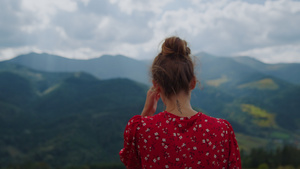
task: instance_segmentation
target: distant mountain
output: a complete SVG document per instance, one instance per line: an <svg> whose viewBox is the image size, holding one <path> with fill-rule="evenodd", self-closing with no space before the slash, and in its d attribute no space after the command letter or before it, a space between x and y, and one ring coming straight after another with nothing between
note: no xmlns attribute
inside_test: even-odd
<svg viewBox="0 0 300 169"><path fill-rule="evenodd" d="M219 79L222 84L229 82L230 84L242 82L242 79L246 80L245 77L270 76L287 82L293 84L300 84L300 76L298 76L300 69L300 64L297 63L293 64L266 64L259 61L253 58L247 57L219 57L215 56L205 53L200 53L196 55L196 67L200 73L200 79L207 80L212 80Z"/></svg>
<svg viewBox="0 0 300 169"><path fill-rule="evenodd" d="M287 81L288 82L295 84L300 84L300 78L299 74L300 70L300 64L298 63L290 63L270 64L266 64L259 61L253 58L248 57L244 56L246 57L234 57L233 59L238 62L248 66L257 70L265 74L273 76Z"/></svg>
<svg viewBox="0 0 300 169"><path fill-rule="evenodd" d="M106 56L95 59L97 62L67 59L50 55L45 56L55 61L51 68L45 68L47 63L44 59L45 55L31 54L27 56L21 56L9 61L0 62L0 168L5 165L29 161L42 161L53 166L65 166L70 164L79 165L100 162L119 162L118 152L123 142L122 134L128 119L142 110L148 87L140 82L146 83L145 76L141 77L136 76L139 82L123 77L129 77L130 71L117 72L128 68L129 63L147 65L147 62L133 60L122 56ZM256 146L277 147L279 142L292 143L299 141L300 129L299 123L300 117L299 111L300 89L298 85L292 84L277 77L265 73L252 66L241 63L231 58L217 57L202 53L197 56L197 75L201 82L192 94L191 101L194 108L211 116L225 118L231 123L237 134L237 138L241 147L247 150ZM90 71L97 70L99 74L103 74L102 79L86 72L86 65ZM109 65L114 63L111 67L124 64L111 76ZM139 74L147 75L146 68L137 67ZM264 140L264 144L257 144L254 140ZM28 62L25 57L31 58L38 57ZM96 65L102 65L101 69L97 69ZM53 69L59 64L58 70ZM162 105L159 105L159 110L162 110ZM70 66L59 65L65 63ZM22 66L25 62L28 67ZM81 68L74 72L70 71Z"/></svg>
<svg viewBox="0 0 300 169"><path fill-rule="evenodd" d="M261 76L265 76L263 74L256 70L246 65L237 62L231 58L227 57L218 57L204 53L199 53L201 54L196 55L196 70L199 79L204 82L204 86L206 84L211 86L218 87L223 87L234 86L244 82L251 82L253 79L253 77ZM245 79L245 77L252 77L252 78Z"/></svg>
<svg viewBox="0 0 300 169"><path fill-rule="evenodd" d="M242 99L245 102L250 102L272 111L272 102L268 103L263 103L271 98L275 98L285 91L292 90L298 90L295 84L300 77L297 74L300 68L299 64L266 64L251 58L245 57L237 57L233 58L227 57L218 57L203 52L196 55L196 73L201 85L204 90L198 93L195 97L202 102L195 101L195 105L205 110L209 113L215 113L220 114L217 116L225 117L224 112L227 105L238 99ZM82 71L90 73L101 79L109 79L118 77L127 78L147 84L149 84L149 75L148 70L150 62L134 60L123 56L110 56L106 55L95 59L85 60L80 60L68 59L54 55L30 53L26 55L21 55L11 60L1 63L13 63L23 65L38 70L56 72L65 72ZM210 101L219 102L213 106L208 105ZM204 95L211 98L206 100L202 100L203 97L197 97ZM293 123L288 123L290 129L297 125ZM283 112L278 109L272 113L279 113ZM278 116L277 119L283 119ZM283 80L288 78L288 81Z"/></svg>
<svg viewBox="0 0 300 169"><path fill-rule="evenodd" d="M152 61L141 61L133 59L120 55L115 56L105 55L98 58L86 60L68 59L60 56L45 54L30 53L25 55L21 55L5 62L18 64L37 70L53 72L76 72L80 71L89 73L101 79L119 78L117 77L127 78L150 85L149 69ZM212 80L217 80L217 82L225 84L224 80L231 83L229 85L239 82L242 78L254 75L269 75L283 80L293 84L300 84L300 76L298 76L298 72L300 72L300 64L266 64L249 57L218 57L203 52L196 55L196 60L197 76L201 81Z"/></svg>
<svg viewBox="0 0 300 169"><path fill-rule="evenodd" d="M100 80L88 74L79 72L75 73L50 73L32 70L24 67L7 63L0 63L0 168L10 164L15 164L33 161L41 161L56 167L60 167L68 165L77 165L90 164L102 162L119 162L118 152L122 148L124 128L128 120L142 110L147 89L145 85L133 81L128 79L122 79Z"/></svg>
<svg viewBox="0 0 300 169"><path fill-rule="evenodd" d="M227 114L230 117L225 117L233 120L242 126L247 122L241 119L247 118L253 120L253 116L249 112L245 111L244 104L249 104L252 109L263 110L274 115L274 119L277 124L283 128L291 130L300 130L299 125L298 125L300 118L299 110L294 106L299 104L300 96L296 95L300 92L299 86L286 81L282 78L274 75L275 76L270 75L270 71L266 73L267 66L272 67L272 65L265 64L252 59L248 62L242 63L237 58L217 57L204 53L198 55L200 65L198 68L198 72L200 72L200 79L203 83L203 88L216 94L217 97L208 101L221 102L212 107L219 107L219 109L214 109L225 115ZM299 77L293 72L290 79L295 79ZM202 108L207 107L211 109L208 105L197 104ZM197 100L201 100L201 95L199 92ZM290 68L294 67L296 65L290 64ZM265 118L263 115L261 118ZM253 123L252 126L256 126ZM250 129L252 131L256 130Z"/></svg>
<svg viewBox="0 0 300 169"><path fill-rule="evenodd" d="M84 60L70 59L54 55L50 55L45 53L41 54L34 53L30 53L25 55L21 55L5 62L18 64L37 70L52 72L78 72L80 71L89 73L101 79L120 78L118 77L127 78L140 82L149 82L149 77L147 73L149 66L144 62L135 60L124 56L118 55L114 56L106 55L94 59Z"/></svg>

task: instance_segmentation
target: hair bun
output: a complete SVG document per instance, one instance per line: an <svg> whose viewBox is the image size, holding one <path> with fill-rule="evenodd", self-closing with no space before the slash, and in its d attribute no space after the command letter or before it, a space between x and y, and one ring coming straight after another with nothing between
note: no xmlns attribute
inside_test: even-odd
<svg viewBox="0 0 300 169"><path fill-rule="evenodd" d="M184 58L189 56L190 54L190 49L187 45L187 43L186 41L181 39L178 37L173 36L166 39L162 45L162 49L161 54L165 56L171 56L180 57L184 57Z"/></svg>
<svg viewBox="0 0 300 169"><path fill-rule="evenodd" d="M182 91L184 91L187 95L191 89L191 80L195 79L194 66L193 60L191 59L190 54L191 52L189 47L187 47L187 41L183 40L178 37L170 37L165 39L164 43L162 45L162 50L155 58L152 64L151 69L152 80L156 83L163 89L163 93L167 99L171 97L171 96L176 95Z"/></svg>

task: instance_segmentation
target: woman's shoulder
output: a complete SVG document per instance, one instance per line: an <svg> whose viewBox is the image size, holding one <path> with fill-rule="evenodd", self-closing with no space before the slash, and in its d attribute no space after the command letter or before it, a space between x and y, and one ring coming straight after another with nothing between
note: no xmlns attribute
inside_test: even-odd
<svg viewBox="0 0 300 169"><path fill-rule="evenodd" d="M160 118L161 114L157 114L153 116L146 116L136 115L134 116L130 119L129 120L127 124L127 126L134 125L139 125L137 124L145 125L146 122L149 122L154 120Z"/></svg>
<svg viewBox="0 0 300 169"><path fill-rule="evenodd" d="M221 118L217 118L206 115L202 113L202 117L203 123L204 123L212 127L224 130L228 129L231 130L232 128L231 124L226 120Z"/></svg>
<svg viewBox="0 0 300 169"><path fill-rule="evenodd" d="M228 121L224 119L210 116L203 113L202 112L202 117L201 115L202 119L206 122L210 122L208 121L212 122L216 122L219 123L220 122L224 123L228 123Z"/></svg>
<svg viewBox="0 0 300 169"><path fill-rule="evenodd" d="M127 131L137 127L140 126L141 120L142 117L140 115L136 115L134 116L128 120L125 130L126 134L127 132Z"/></svg>
<svg viewBox="0 0 300 169"><path fill-rule="evenodd" d="M136 123L141 121L142 116L140 115L136 115L132 117L131 117L128 122L129 124L132 123Z"/></svg>

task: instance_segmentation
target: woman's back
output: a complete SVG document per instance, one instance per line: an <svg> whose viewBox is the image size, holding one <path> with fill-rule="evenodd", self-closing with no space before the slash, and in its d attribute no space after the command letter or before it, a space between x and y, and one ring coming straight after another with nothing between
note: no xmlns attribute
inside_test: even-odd
<svg viewBox="0 0 300 169"><path fill-rule="evenodd" d="M191 95L192 90L196 87L197 80L194 70L194 64L190 56L191 52L186 41L176 37L171 37L166 39L162 45L162 50L155 58L152 64L151 69L152 80L153 86L148 90L144 108L141 114L130 119L126 127L124 134L124 147L120 152L121 161L125 164L127 168L155 168L153 169L164 168L181 169L185 168L189 169L194 168L213 168L218 169L237 168L241 168L240 154L233 130L230 124L225 120L213 118L198 112L194 110L190 103ZM165 106L165 111L155 115L158 99L161 99Z"/></svg>
<svg viewBox="0 0 300 169"><path fill-rule="evenodd" d="M130 168L185 168L238 168L240 165L239 152L234 133L231 126L226 120L210 117L200 112L193 116L189 117L180 117L165 111L154 116L150 117L134 116L129 122L125 130L124 136L126 147L120 152L121 160Z"/></svg>

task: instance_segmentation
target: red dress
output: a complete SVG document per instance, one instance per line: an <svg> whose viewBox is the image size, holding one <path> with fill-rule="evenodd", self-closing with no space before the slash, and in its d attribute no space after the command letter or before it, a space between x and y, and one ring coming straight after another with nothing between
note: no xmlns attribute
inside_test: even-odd
<svg viewBox="0 0 300 169"><path fill-rule="evenodd" d="M211 117L199 112L197 114L190 117L180 117L165 111L154 116L144 117L137 115L130 119L126 127L124 134L124 147L119 153L121 161L124 163L127 168L134 169L158 169L162 168L179 169L194 169L198 168L215 169L226 169L230 168L241 169L241 164L240 155L235 135L231 126L226 120Z"/></svg>

